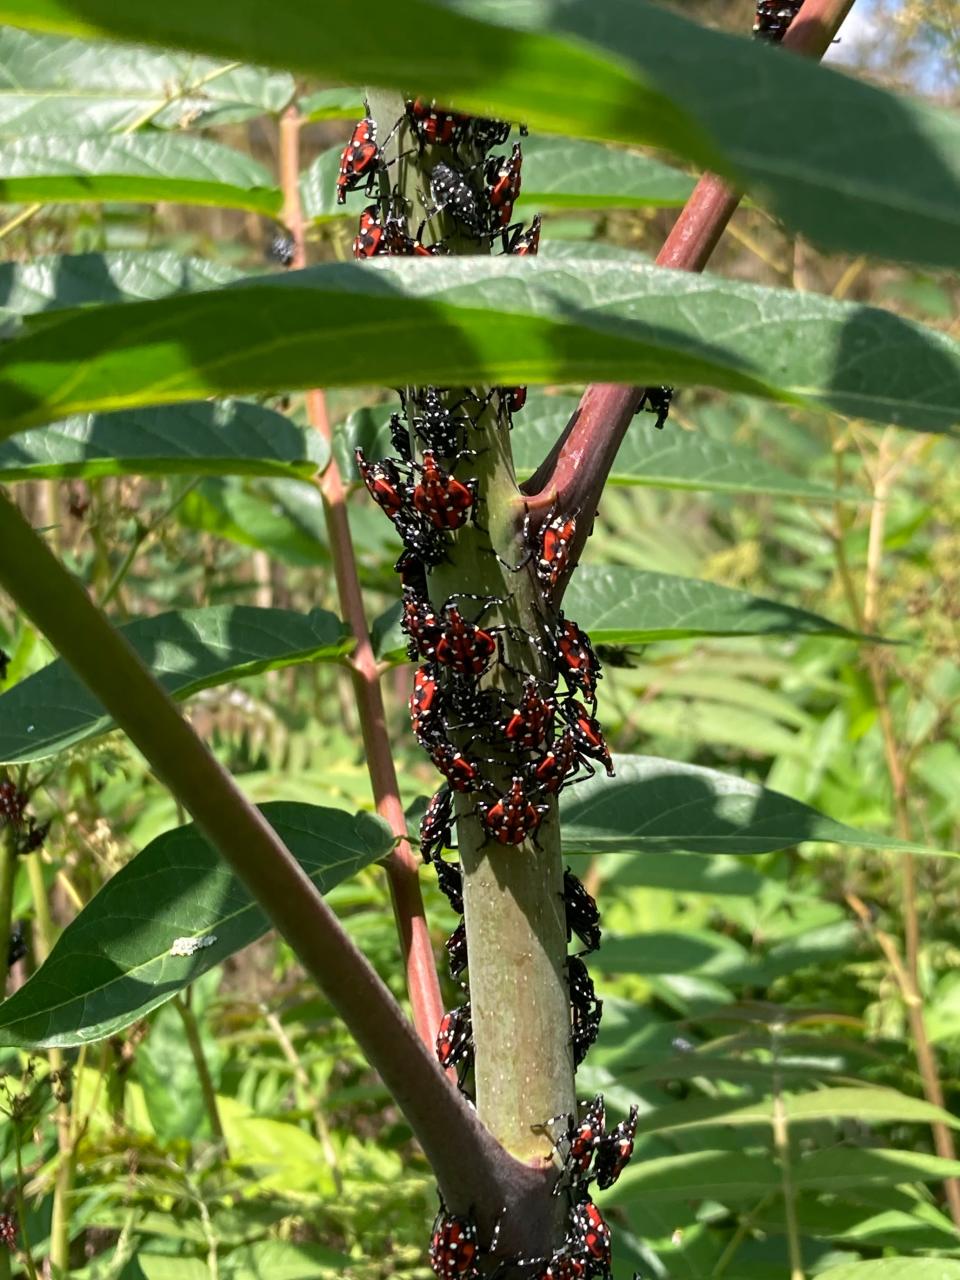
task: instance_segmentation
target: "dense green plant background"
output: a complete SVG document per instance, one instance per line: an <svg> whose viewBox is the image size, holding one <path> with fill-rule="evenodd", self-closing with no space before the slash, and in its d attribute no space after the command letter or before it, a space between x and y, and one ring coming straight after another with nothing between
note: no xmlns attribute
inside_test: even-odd
<svg viewBox="0 0 960 1280"><path fill-rule="evenodd" d="M941 1186L960 1164L937 1155L930 1120L958 1128L960 1044L956 861L960 843L960 451L949 433L960 418L957 289L960 123L947 111L846 79L821 92L823 71L639 6L620 8L639 61L616 74L648 95L649 113L612 111L611 63L559 35L529 35L496 87L484 86L480 41L446 65L425 27L423 64L372 44L369 66L333 29L317 39L283 3L262 46L210 5L166 5L160 28L145 4L112 16L91 0L65 21L52 4L0 4L0 17L57 30L188 40L217 54L271 58L313 78L183 54L0 28L0 199L6 202L0 275L1 481L129 637L305 865L398 998L404 985L380 858L390 837L375 817L342 659L351 644L338 612L320 498L310 478L329 450L307 427L300 388L327 383L336 457L349 477L353 446L383 435L391 380L503 380L518 343L535 390L515 425L516 458L532 470L566 420L586 377L681 386L665 432L640 417L622 449L567 607L606 649L600 713L620 761L618 780L573 788L564 798L565 851L604 909L605 941L592 966L606 1010L599 1041L578 1078L581 1097L602 1089L613 1110L640 1103L642 1137L632 1167L601 1204L616 1229L617 1275L775 1280L789 1274L790 1235L808 1275L863 1258L882 1280L960 1276L960 1239ZM131 747L8 600L0 600L0 644L13 658L0 703L0 761L52 827L44 852L20 861L12 910L33 940L8 989L18 988L65 926L58 956L0 1011L3 1209L22 1214L22 1242L39 1265L47 1253L64 1125L76 1173L69 1204L72 1271L91 1280L425 1276L423 1232L435 1205L433 1180L403 1121L340 1023ZM530 119L522 213L546 213L540 269L512 290L501 263L447 263L430 279L403 264L375 274L324 266L298 286L264 256L281 212L277 121L299 102L311 263L346 261L361 196L341 216L332 199L337 157L361 93L324 85L323 76L447 88ZM397 665L383 679L406 800L412 806L434 785L408 734L389 527L362 502L350 514L379 653ZM703 163L737 172L760 202L741 209L704 279L644 271ZM902 9L871 62L877 81L909 87L914 66L958 54L936 12ZM916 976L947 1112L925 1102L907 1006L911 934L918 929ZM752 78L763 128L724 105L741 75ZM654 155L538 134L537 128L670 148ZM454 917L424 879L438 949ZM701 56L699 81L666 56L681 40ZM712 23L748 31L745 5L713 8ZM179 934L217 938L191 957L169 954ZM833 109L849 132L822 149ZM374 350L365 331L374 310L383 324ZM583 92L558 91L569 63Z"/></svg>

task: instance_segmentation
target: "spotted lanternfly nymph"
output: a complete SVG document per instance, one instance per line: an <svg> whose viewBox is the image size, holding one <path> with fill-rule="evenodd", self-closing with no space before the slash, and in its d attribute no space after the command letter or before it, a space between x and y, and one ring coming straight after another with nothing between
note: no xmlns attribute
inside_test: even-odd
<svg viewBox="0 0 960 1280"><path fill-rule="evenodd" d="M443 1015L436 1039L436 1051L438 1060L444 1069L468 1064L472 1057L474 1047L472 1033L471 1009L469 1002Z"/></svg>
<svg viewBox="0 0 960 1280"><path fill-rule="evenodd" d="M526 230L521 223L513 231L513 235L509 234L511 229L505 229L503 252L519 256L535 256L538 252L541 233L541 216L538 212L532 220L530 226Z"/></svg>
<svg viewBox="0 0 960 1280"><path fill-rule="evenodd" d="M468 963L465 921L461 920L454 932L448 937L445 943L445 948L447 952L450 974L455 979L459 977L467 967Z"/></svg>
<svg viewBox="0 0 960 1280"><path fill-rule="evenodd" d="M479 1254L479 1248L477 1228L472 1219L450 1214L441 1202L441 1207L433 1226L429 1254L431 1266L438 1280L479 1280L480 1273L476 1265Z"/></svg>
<svg viewBox="0 0 960 1280"><path fill-rule="evenodd" d="M615 772L613 762L598 720L575 698L567 698L562 706L562 711L573 731L579 753L597 760L603 765L608 775L613 777Z"/></svg>
<svg viewBox="0 0 960 1280"><path fill-rule="evenodd" d="M596 901L570 869L566 868L564 874L564 897L568 943L575 934L589 953L598 949L601 941L600 916Z"/></svg>
<svg viewBox="0 0 960 1280"><path fill-rule="evenodd" d="M446 862L437 856L434 862L439 888L456 914L462 915L464 910L462 892L462 870L459 862Z"/></svg>
<svg viewBox="0 0 960 1280"><path fill-rule="evenodd" d="M611 1265L611 1236L609 1228L596 1205L589 1198L585 1198L574 1206L571 1212L571 1234L573 1238L602 1270L603 1273L609 1273Z"/></svg>
<svg viewBox="0 0 960 1280"><path fill-rule="evenodd" d="M267 251L268 256L286 268L292 266L295 256L295 242L292 236L285 229L279 229L270 240Z"/></svg>
<svg viewBox="0 0 960 1280"><path fill-rule="evenodd" d="M630 1109L628 1116L603 1137L597 1149L595 1167L597 1185L602 1189L607 1189L615 1183L632 1156L638 1119L639 1108L635 1103Z"/></svg>
<svg viewBox="0 0 960 1280"><path fill-rule="evenodd" d="M394 462L388 458L373 463L367 462L362 449L358 447L354 450L357 466L364 484L374 500L392 520L396 519L408 504L408 488L402 483L400 474Z"/></svg>
<svg viewBox="0 0 960 1280"><path fill-rule="evenodd" d="M525 789L525 778L521 775L514 775L509 788L496 802L480 802L477 806L477 814L486 831L499 843L505 845L517 845L532 837L536 833L549 806L534 803Z"/></svg>
<svg viewBox="0 0 960 1280"><path fill-rule="evenodd" d="M439 466L432 448L423 451L420 480L412 491L412 505L437 528L454 531L462 527L475 511L478 481L474 480L461 481Z"/></svg>
<svg viewBox="0 0 960 1280"><path fill-rule="evenodd" d="M753 33L756 38L771 43L779 43L782 39L801 6L802 0L757 0L755 21L753 27Z"/></svg>
<svg viewBox="0 0 960 1280"><path fill-rule="evenodd" d="M423 860L427 863L439 858L442 849L449 846L452 832L453 812L453 796L449 787L443 785L431 798L420 824L420 849Z"/></svg>
<svg viewBox="0 0 960 1280"><path fill-rule="evenodd" d="M646 387L636 410L637 414L643 410L656 415L655 428L662 429L667 421L670 407L674 394L673 388L668 386Z"/></svg>
<svg viewBox="0 0 960 1280"><path fill-rule="evenodd" d="M492 230L500 231L506 228L510 223L515 202L519 195L521 187L522 147L518 142L514 144L510 157L491 157L485 166L486 196L492 212Z"/></svg>
<svg viewBox="0 0 960 1280"><path fill-rule="evenodd" d="M431 216L447 210L461 225L477 236L480 230L480 216L477 195L467 181L462 172L441 161L435 165L431 177L431 193L436 205Z"/></svg>

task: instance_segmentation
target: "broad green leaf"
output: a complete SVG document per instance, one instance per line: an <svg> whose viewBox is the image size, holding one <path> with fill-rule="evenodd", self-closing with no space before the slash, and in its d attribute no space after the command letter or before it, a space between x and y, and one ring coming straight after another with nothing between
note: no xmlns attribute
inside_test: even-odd
<svg viewBox="0 0 960 1280"><path fill-rule="evenodd" d="M825 635L837 638L853 638L854 632L812 613L709 582L619 566L594 567L586 564L574 575L564 598L564 611L576 619L583 619L595 644L635 645L657 640L695 637L770 634L801 635Z"/></svg>
<svg viewBox="0 0 960 1280"><path fill-rule="evenodd" d="M593 644L635 646L659 640L712 636L787 635L824 635L839 639L854 639L856 634L817 615L705 581L618 566L580 566L564 598L564 613L588 625ZM406 656L406 640L399 628L400 605L396 605L376 623L375 641L379 655L398 662Z"/></svg>
<svg viewBox="0 0 960 1280"><path fill-rule="evenodd" d="M709 1150L632 1162L603 1201L607 1204L630 1200L637 1196L665 1201L712 1198L724 1201L755 1197L759 1199L770 1190L771 1162L769 1154L754 1154L742 1151L713 1151ZM926 1154L906 1151L833 1148L796 1160L790 1172L796 1190L839 1190L937 1180L960 1174L960 1162Z"/></svg>
<svg viewBox="0 0 960 1280"><path fill-rule="evenodd" d="M616 485L637 485L700 491L739 492L805 498L818 501L869 500L868 496L848 489L840 490L788 472L765 460L756 450L721 441L704 432L683 430L671 423L665 430L656 431L651 415L638 415L619 449L607 482ZM522 413L515 415L512 445L518 476L530 476L545 458L579 405L578 396L544 394L532 389ZM357 410L334 432L334 450L342 470L354 467L353 450L358 444L372 457L386 456L390 451L388 421L394 405L378 405ZM576 244L564 247L581 252L584 247Z"/></svg>
<svg viewBox="0 0 960 1280"><path fill-rule="evenodd" d="M319 608L306 615L286 610L237 606L220 606L169 613L140 619L118 628L168 692L181 700L200 690L272 669L312 661L336 661L352 647L345 626L332 614ZM41 759L114 728L114 722L66 664L59 658L0 695L0 758L5 764Z"/></svg>
<svg viewBox="0 0 960 1280"><path fill-rule="evenodd" d="M187 55L46 36L6 27L0 28L0 137L48 134L117 132L147 123L154 128L202 127L241 120L260 113L278 113L293 98L294 84L290 75Z"/></svg>
<svg viewBox="0 0 960 1280"><path fill-rule="evenodd" d="M787 1120L791 1124L834 1120L850 1116L865 1124L904 1122L921 1124L942 1123L960 1130L960 1120L942 1108L891 1089L872 1087L857 1088L839 1086L798 1094L785 1094L782 1099ZM742 1102L734 1098L689 1098L682 1103L665 1105L640 1116L637 1133L659 1133L697 1127L770 1124L773 1117L773 1098L766 1098L758 1102Z"/></svg>
<svg viewBox="0 0 960 1280"><path fill-rule="evenodd" d="M521 196L517 206L518 216L524 217L536 211L567 208L592 209L682 205L691 193L695 181L687 175L651 157L617 148L568 138L528 138L522 140L523 159ZM345 206L335 203L335 186L342 146L337 146L320 155L301 178L301 190L305 215L312 221L354 215L358 206L369 201L360 191Z"/></svg>
<svg viewBox="0 0 960 1280"><path fill-rule="evenodd" d="M701 275L593 261L552 264L521 260L463 258L455 262L381 260L375 264L337 264L244 282L222 290L45 318L42 328L6 344L0 352L0 432L7 434L75 413L315 385L438 383L452 385L594 379L713 386L791 402L809 401L841 412L928 430L948 430L960 415L960 343L891 314L810 294L768 289Z"/></svg>
<svg viewBox="0 0 960 1280"><path fill-rule="evenodd" d="M269 173L246 155L205 139L182 134L143 133L132 135L37 135L12 139L0 147L0 202L52 201L63 202L121 201L150 203L160 201L240 209L275 217L280 212L282 197Z"/></svg>
<svg viewBox="0 0 960 1280"><path fill-rule="evenodd" d="M87 477L111 475L255 475L308 477L325 464L328 450L320 434L302 430L284 416L262 406L245 402L190 402L179 406L76 417L0 441L0 481L11 482L54 477Z"/></svg>
<svg viewBox="0 0 960 1280"><path fill-rule="evenodd" d="M275 0L266 23L254 8L239 12L228 0L171 0L160 6L140 0L2 0L0 22L75 35L107 35L277 66L347 83L369 83L405 90L409 86L465 109L527 122L534 131L661 146L699 165L732 173L788 223L829 248L957 267L960 255L960 119L740 37L703 28L665 9L636 0L462 0L456 6L413 0L399 8L392 0L366 0L360 39L352 5L305 8L296 0Z"/></svg>
<svg viewBox="0 0 960 1280"><path fill-rule="evenodd" d="M819 1280L960 1280L960 1261L943 1258L903 1257L886 1257L842 1264L819 1273Z"/></svg>
<svg viewBox="0 0 960 1280"><path fill-rule="evenodd" d="M227 477L206 480L188 495L178 508L177 516L180 523L245 545L264 550L290 564L312 565L329 563L330 558L322 498L317 489L300 481L278 480L249 480Z"/></svg>
<svg viewBox="0 0 960 1280"><path fill-rule="evenodd" d="M650 756L615 755L616 777L597 776L563 792L559 805L565 849L585 853L636 851L653 854L664 849L706 853L760 854L811 841L922 853L942 852L854 828L829 818L809 806L743 778L703 767Z"/></svg>
<svg viewBox="0 0 960 1280"><path fill-rule="evenodd" d="M41 968L0 1009L0 1045L32 1047L73 1046L104 1038L138 1019L268 930L269 920L192 823L159 836L109 881L68 926ZM388 852L393 840L385 824L373 816L297 803L275 802L261 806L264 815L323 893Z"/></svg>
<svg viewBox="0 0 960 1280"><path fill-rule="evenodd" d="M344 87L318 91L299 100L298 107L305 121L310 122L328 119L356 119L364 114L365 108L362 89Z"/></svg>
<svg viewBox="0 0 960 1280"><path fill-rule="evenodd" d="M324 1245L267 1239L244 1245L221 1254L218 1260L218 1271L223 1280L261 1280L268 1276L273 1280L309 1280L332 1273L338 1277L346 1275L353 1259ZM207 1262L199 1258L151 1253L142 1250L137 1253L137 1262L147 1280L209 1280L210 1273ZM282 1135L289 1144L305 1136L291 1124L275 1127L289 1131ZM215 1221L219 1230L219 1213Z"/></svg>
<svg viewBox="0 0 960 1280"><path fill-rule="evenodd" d="M38 257L29 262L0 264L0 316L6 328L13 328L17 318L97 303L153 300L183 293L215 288L238 279L242 275L232 268L200 258L187 258L169 251L145 252L117 252Z"/></svg>

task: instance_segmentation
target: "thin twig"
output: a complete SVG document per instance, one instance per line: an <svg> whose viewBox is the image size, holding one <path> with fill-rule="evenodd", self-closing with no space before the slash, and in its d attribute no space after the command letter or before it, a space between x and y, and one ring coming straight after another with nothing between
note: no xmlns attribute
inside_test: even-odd
<svg viewBox="0 0 960 1280"><path fill-rule="evenodd" d="M885 957L895 978L906 1010L912 1033L917 1061L926 1101L944 1110L945 1100L935 1054L926 1032L922 998L911 974L901 957L895 940L884 931L876 927L868 908L855 893L849 891L844 895L848 904L874 939ZM938 1154L943 1158L955 1161L957 1157L952 1131L945 1123L935 1121L930 1124ZM960 1228L960 1180L954 1177L943 1178L944 1191L953 1221Z"/></svg>
<svg viewBox="0 0 960 1280"><path fill-rule="evenodd" d="M406 823L387 728L378 667L368 629L347 512L346 488L334 457L315 481L323 502L341 610L357 641L349 662L367 765L378 812L399 841L385 863L406 969L407 987L415 1024L424 1043L432 1050L443 1011L436 966L419 883L418 861L406 838ZM280 163L284 205L284 222L294 242L294 269L306 264L304 224L299 196L300 118L296 107L288 108L281 121ZM331 432L324 393L318 389L307 392L307 413L312 426L329 441Z"/></svg>
<svg viewBox="0 0 960 1280"><path fill-rule="evenodd" d="M214 1139L221 1146L225 1158L229 1160L229 1151L221 1119L214 1085L200 1035L196 1015L184 995L179 993L174 996L173 1002L180 1017L199 1081L205 1109Z"/></svg>
<svg viewBox="0 0 960 1280"><path fill-rule="evenodd" d="M563 510L580 514L561 591L579 559L592 526L600 496L618 450L644 396L646 388L616 384L593 384L587 388L572 418L546 459L522 488L529 510L556 504ZM718 176L704 173L678 217L655 260L658 266L691 272L703 271L740 201L740 195ZM820 59L852 6L854 0L806 0L783 38L784 47L804 56Z"/></svg>
<svg viewBox="0 0 960 1280"><path fill-rule="evenodd" d="M772 1120L773 1144L779 1164L790 1269L790 1280L804 1280L799 1228L794 1190L787 1114L782 1092L782 1078L776 1063L778 1051L777 1039L783 1030L781 1025L773 1026L775 1065L772 1084Z"/></svg>

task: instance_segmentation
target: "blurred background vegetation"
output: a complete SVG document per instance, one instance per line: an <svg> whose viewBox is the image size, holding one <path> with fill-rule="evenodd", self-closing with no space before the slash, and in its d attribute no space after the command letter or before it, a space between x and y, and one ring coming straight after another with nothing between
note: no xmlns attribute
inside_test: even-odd
<svg viewBox="0 0 960 1280"><path fill-rule="evenodd" d="M680 389L667 428L738 445L796 475L860 495L854 502L618 485L607 492L585 560L702 578L787 602L897 643L873 648L817 636L663 642L608 657L600 710L614 750L669 756L759 780L846 822L942 849L960 849L960 450L950 438L901 432L708 392ZM77 1178L70 1204L73 1270L91 1280L263 1277L426 1275L424 1231L435 1204L431 1174L386 1093L287 948L269 934L123 1035L61 1058L3 1052L0 1089L3 1208L24 1213L22 1243L44 1258L58 1163L58 1125L68 1125ZM607 1010L599 1040L578 1080L582 1097L602 1089L616 1109L638 1099L645 1111L699 1098L751 1101L794 1086L866 1081L923 1096L903 991L889 946L913 966L949 1110L960 1102L960 875L954 861L812 846L766 856L632 855L576 863L604 910L605 944L591 966ZM175 476L47 481L18 487L18 500L117 619L218 602L337 609L319 497L306 480ZM788 1274L781 1189L745 1177L725 1194L643 1183L642 1163L704 1147L730 1152L730 1168L772 1147L770 1125L657 1132L640 1142L634 1170L606 1200L617 1231L617 1275L771 1278ZM253 799L300 799L351 810L371 805L348 682L334 667L294 666L197 695L188 714ZM184 818L134 750L117 734L30 769L37 817L53 822L41 865L55 933L137 849ZM274 226L256 215L217 210L101 204L45 206L2 236L10 258L111 249L171 249L246 272L262 270ZM758 208L741 207L710 266L718 275L871 302L957 335L960 295L957 281L907 268L826 257L788 235ZM836 1179L795 1189L804 1267L811 1275L842 1256L915 1251L960 1257L960 1241L937 1184L873 1185ZM957 106L957 13L941 0L869 5L834 56L879 81ZM329 901L399 998L405 996L392 913L383 877L374 867L334 889ZM550 213L544 233L552 242L605 243L652 257L676 213L655 209ZM358 502L351 515L372 618L394 602L387 523ZM238 119L213 113L179 120L277 168L277 115ZM434 787L405 725L408 672L400 667L384 681L407 802ZM877 1146L880 1131L855 1115L800 1123L791 1136L798 1152ZM13 683L51 660L45 641L0 601L0 635ZM33 945L12 970L10 989L20 986L48 944L27 877L19 877L14 912ZM314 223L311 261L349 258L352 222ZM929 1126L893 1121L882 1128L882 1146L919 1154L935 1150ZM331 119L304 128L305 160L343 141L347 123ZM712 25L749 30L746 4L685 5ZM375 388L329 394L334 420L385 397ZM438 948L456 920L429 880L424 883ZM212 1109L184 1028L198 1035L217 1102ZM282 407L305 424L299 395Z"/></svg>

